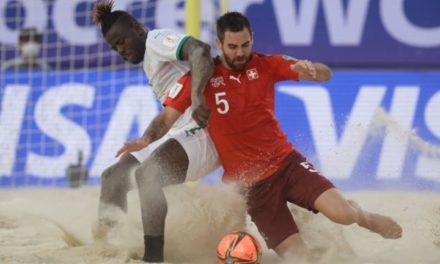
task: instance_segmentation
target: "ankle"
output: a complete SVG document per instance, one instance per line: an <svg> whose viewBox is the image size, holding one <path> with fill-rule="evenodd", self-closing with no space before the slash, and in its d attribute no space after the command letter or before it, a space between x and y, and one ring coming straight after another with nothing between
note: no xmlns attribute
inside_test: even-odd
<svg viewBox="0 0 440 264"><path fill-rule="evenodd" d="M143 259L143 261L148 262L163 262L164 260L164 237L163 235L159 236L154 236L144 235L144 239L145 251Z"/></svg>

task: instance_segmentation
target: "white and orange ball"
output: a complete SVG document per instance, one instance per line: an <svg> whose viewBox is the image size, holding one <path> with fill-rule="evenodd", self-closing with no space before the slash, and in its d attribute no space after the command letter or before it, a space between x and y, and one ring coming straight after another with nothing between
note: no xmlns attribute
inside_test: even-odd
<svg viewBox="0 0 440 264"><path fill-rule="evenodd" d="M255 237L250 234L246 232L240 231L234 231L234 232L227 234L219 243L217 247L217 252L218 264L256 264L260 263L262 256L262 249L261 245Z"/></svg>

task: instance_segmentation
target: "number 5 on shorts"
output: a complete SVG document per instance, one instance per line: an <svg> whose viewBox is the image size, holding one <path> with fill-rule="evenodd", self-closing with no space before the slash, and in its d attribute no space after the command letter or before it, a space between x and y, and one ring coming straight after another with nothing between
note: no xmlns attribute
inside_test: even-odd
<svg viewBox="0 0 440 264"><path fill-rule="evenodd" d="M314 166L309 163L310 162L305 161L303 162L301 162L300 165L304 167L307 170L313 173L320 173L312 167Z"/></svg>

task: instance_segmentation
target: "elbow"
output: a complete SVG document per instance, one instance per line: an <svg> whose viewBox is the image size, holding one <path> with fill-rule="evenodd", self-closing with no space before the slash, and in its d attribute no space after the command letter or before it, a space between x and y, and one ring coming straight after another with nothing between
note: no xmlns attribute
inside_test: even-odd
<svg viewBox="0 0 440 264"><path fill-rule="evenodd" d="M209 58L211 58L211 48L209 44L202 42L200 46L200 50L201 50L203 56Z"/></svg>
<svg viewBox="0 0 440 264"><path fill-rule="evenodd" d="M214 71L214 62L212 57L211 56L211 49L210 45L206 44L207 43L200 42L200 46L199 44L196 49L194 49L191 55L191 61L198 62L200 62L198 64L202 66L201 67L197 67L201 70L205 71L209 77ZM194 65L194 63L191 64Z"/></svg>
<svg viewBox="0 0 440 264"><path fill-rule="evenodd" d="M214 62L212 58L211 57L207 59L207 75L210 76L214 73Z"/></svg>
<svg viewBox="0 0 440 264"><path fill-rule="evenodd" d="M201 46L202 52L202 56L205 63L206 70L209 76L214 72L214 61L211 55L211 48L209 44L203 43L202 48Z"/></svg>

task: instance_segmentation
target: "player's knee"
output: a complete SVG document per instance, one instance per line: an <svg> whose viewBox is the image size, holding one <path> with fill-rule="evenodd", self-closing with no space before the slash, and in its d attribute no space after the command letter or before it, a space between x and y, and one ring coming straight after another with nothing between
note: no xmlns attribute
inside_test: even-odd
<svg viewBox="0 0 440 264"><path fill-rule="evenodd" d="M116 174L115 171L116 171L114 167L112 166L113 167L109 167L104 170L101 175L101 181L102 185L113 185L112 183L115 179Z"/></svg>
<svg viewBox="0 0 440 264"><path fill-rule="evenodd" d="M149 159L145 160L140 166L136 168L135 173L135 178L138 185L139 186L155 186L160 183L159 178L160 176L158 172L159 170L157 165L153 160Z"/></svg>
<svg viewBox="0 0 440 264"><path fill-rule="evenodd" d="M136 183L139 185L144 184L142 183L146 180L144 179L146 176L143 170L143 166L139 166L139 167L135 169L134 176L135 174Z"/></svg>
<svg viewBox="0 0 440 264"><path fill-rule="evenodd" d="M112 166L106 169L105 169L101 175L101 195L111 195L115 193L119 193L128 192L126 184L126 178L125 173L122 173L116 166Z"/></svg>

